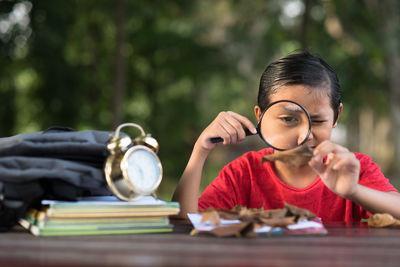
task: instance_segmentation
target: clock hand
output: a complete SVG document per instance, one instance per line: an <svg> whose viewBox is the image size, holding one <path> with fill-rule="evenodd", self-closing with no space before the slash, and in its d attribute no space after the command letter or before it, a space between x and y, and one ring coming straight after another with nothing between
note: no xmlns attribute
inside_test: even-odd
<svg viewBox="0 0 400 267"><path fill-rule="evenodd" d="M139 171L141 175L142 179L143 181L144 179L144 174L142 168L139 167Z"/></svg>

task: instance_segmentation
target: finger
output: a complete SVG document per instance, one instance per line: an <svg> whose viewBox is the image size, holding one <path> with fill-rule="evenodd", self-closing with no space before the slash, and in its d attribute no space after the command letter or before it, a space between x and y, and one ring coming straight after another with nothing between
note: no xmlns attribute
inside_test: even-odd
<svg viewBox="0 0 400 267"><path fill-rule="evenodd" d="M341 146L336 144L329 141L325 141L320 144L314 149L313 153L315 160L319 161L323 161L321 160L330 153L335 153L333 154L342 153L347 153L349 152L347 148Z"/></svg>
<svg viewBox="0 0 400 267"><path fill-rule="evenodd" d="M231 129L231 126L225 122L220 122L219 127L220 136L223 140L222 144L223 143L225 145L230 144L233 142L232 138L232 134L229 132L234 130Z"/></svg>
<svg viewBox="0 0 400 267"><path fill-rule="evenodd" d="M335 163L332 168L334 170L339 170L344 169L355 170L355 171L359 169L359 166L360 164L356 157L352 153L348 153L344 155L336 162Z"/></svg>
<svg viewBox="0 0 400 267"><path fill-rule="evenodd" d="M339 170L345 168L346 165L348 165L348 162L347 157L346 159L342 159L338 161L333 165L332 169L335 170Z"/></svg>
<svg viewBox="0 0 400 267"><path fill-rule="evenodd" d="M308 163L310 167L316 171L319 176L320 174L320 176L325 172L327 167L326 166L322 161L323 160L319 161L315 160L315 158L312 158Z"/></svg>
<svg viewBox="0 0 400 267"><path fill-rule="evenodd" d="M326 168L325 172L329 172L335 169L333 167L342 159L342 155L341 157L340 154L329 153L331 154L328 154L326 162L325 161Z"/></svg>
<svg viewBox="0 0 400 267"><path fill-rule="evenodd" d="M247 118L246 117L234 112L230 111L228 111L229 114L238 121L242 124L249 130L254 134L257 134L257 131L255 125Z"/></svg>
<svg viewBox="0 0 400 267"><path fill-rule="evenodd" d="M330 172L330 171L335 163L339 161L340 157L338 157L338 155L333 153L329 153L326 157L326 160L320 159L314 156L310 161L310 163L309 165L314 168L314 170L318 172L318 174L322 175L324 173Z"/></svg>
<svg viewBox="0 0 400 267"><path fill-rule="evenodd" d="M225 145L230 143L231 141L231 137L230 135L221 124L219 121L218 124L213 128L215 129L213 134L210 135L210 139L216 138L220 138L223 140L221 141L215 142L215 144L220 145Z"/></svg>
<svg viewBox="0 0 400 267"><path fill-rule="evenodd" d="M333 153L329 153L326 157L326 162L324 163L328 164L332 163L335 157L335 154Z"/></svg>
<svg viewBox="0 0 400 267"><path fill-rule="evenodd" d="M225 112L220 112L218 115L211 124L207 127L203 133L205 136L207 141L213 144L218 145L225 145L226 143L230 143L230 136L225 129L222 124L224 123L223 117L225 116ZM219 138L223 140L222 141L216 140L219 139Z"/></svg>
<svg viewBox="0 0 400 267"><path fill-rule="evenodd" d="M230 116L225 117L224 119L236 130L237 138L238 141L242 141L246 138L246 134L242 124L234 117L229 115Z"/></svg>
<svg viewBox="0 0 400 267"><path fill-rule="evenodd" d="M223 117L222 115L219 119L219 125L223 128L221 129L222 131L221 138L225 139L224 140L224 144L231 144L236 143L238 139L238 135L237 131L239 131L234 127L238 127L232 124L234 124L234 123L230 121L230 115L229 115L225 113ZM239 125L239 129L241 126L242 125Z"/></svg>
<svg viewBox="0 0 400 267"><path fill-rule="evenodd" d="M234 113L229 111L223 114L225 115L221 117L221 120L224 120L225 123L223 125L230 134L231 136L232 143L235 143L239 141L243 141L245 139L246 135L245 131L241 122L231 115L236 113Z"/></svg>

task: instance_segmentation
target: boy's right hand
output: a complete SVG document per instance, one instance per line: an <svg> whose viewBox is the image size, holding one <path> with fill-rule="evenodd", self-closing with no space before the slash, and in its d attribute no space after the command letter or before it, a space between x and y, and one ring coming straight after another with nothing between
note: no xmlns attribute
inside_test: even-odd
<svg viewBox="0 0 400 267"><path fill-rule="evenodd" d="M196 145L199 145L202 150L211 151L215 146L222 145L235 144L244 140L246 136L244 128L248 129L254 134L258 133L254 124L250 120L243 116L234 112L230 111L220 112L218 115L202 133L196 143ZM223 142L217 143L212 143L210 139L216 137L221 137L223 140Z"/></svg>

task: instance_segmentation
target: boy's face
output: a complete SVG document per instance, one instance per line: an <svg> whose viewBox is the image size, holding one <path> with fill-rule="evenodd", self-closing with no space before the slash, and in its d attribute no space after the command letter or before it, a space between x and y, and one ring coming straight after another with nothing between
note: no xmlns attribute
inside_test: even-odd
<svg viewBox="0 0 400 267"><path fill-rule="evenodd" d="M306 109L310 116L311 120L311 132L305 144L310 147L314 148L323 141L330 139L332 130L337 125L334 121L334 112L330 103L329 88L313 88L303 85L291 85L289 86L281 86L274 94L270 95L270 103L281 100L289 100L294 101L302 105ZM255 113L258 121L260 119L261 111L257 105L255 108ZM341 105L339 113L340 114L342 107Z"/></svg>

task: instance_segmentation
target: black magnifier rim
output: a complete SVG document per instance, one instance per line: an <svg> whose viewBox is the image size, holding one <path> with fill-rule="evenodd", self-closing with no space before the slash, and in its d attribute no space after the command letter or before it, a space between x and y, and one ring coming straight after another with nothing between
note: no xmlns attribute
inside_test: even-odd
<svg viewBox="0 0 400 267"><path fill-rule="evenodd" d="M274 150L283 151L289 150L290 149L286 149L278 148L272 145L266 140L261 131L261 122L264 115L267 110L273 105L278 104L276 103L286 102L291 103L297 105L303 110L307 117L309 125L308 130L308 132L304 140L297 146L300 146L304 144L307 140L309 136L311 133L311 119L309 114L305 108L300 104L297 102L290 100L279 100L274 102L273 102L268 105L261 114L261 115L256 128L258 133L260 137L267 145L269 147L273 148Z"/></svg>

